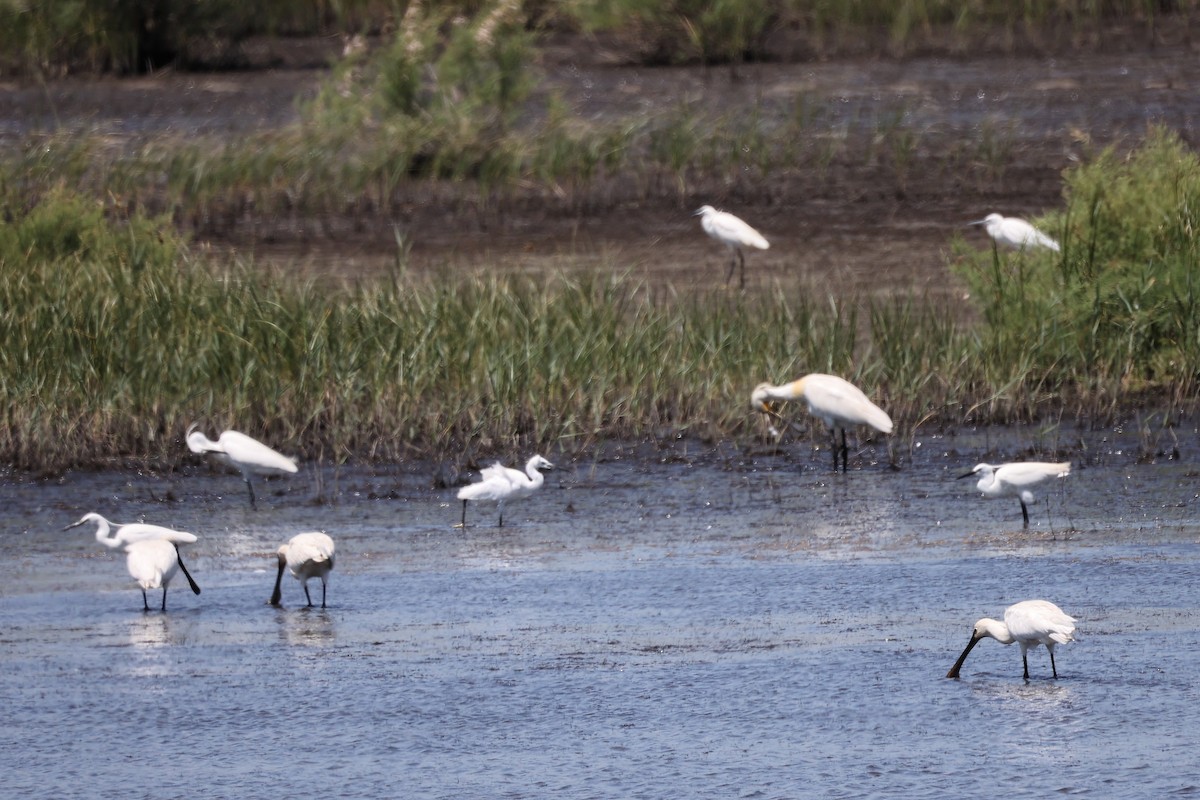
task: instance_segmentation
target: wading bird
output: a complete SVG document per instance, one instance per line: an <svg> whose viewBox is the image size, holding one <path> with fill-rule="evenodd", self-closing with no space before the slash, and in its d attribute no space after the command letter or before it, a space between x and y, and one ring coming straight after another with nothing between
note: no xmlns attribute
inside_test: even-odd
<svg viewBox="0 0 1200 800"><path fill-rule="evenodd" d="M112 549L128 549L128 546L140 541L163 540L179 544L188 544L196 542L198 538L193 534L146 523L131 523L116 526L98 513L91 512L83 516L79 521L65 527L64 532L89 522L97 522L96 540Z"/></svg>
<svg viewBox="0 0 1200 800"><path fill-rule="evenodd" d="M993 212L983 219L968 224L985 226L986 231L996 245L1015 250L1023 250L1044 247L1059 253L1060 249L1058 242L1038 230L1029 223L1019 218L1005 217Z"/></svg>
<svg viewBox="0 0 1200 800"><path fill-rule="evenodd" d="M775 407L775 401L802 400L806 403L809 413L822 420L829 429L833 438L834 467L837 472L839 449L842 457L842 472L848 470L848 450L846 442L846 427L863 424L885 434L893 431L893 423L888 414L870 401L861 390L839 377L823 374L811 374L779 387L764 383L754 389L751 400L752 408L761 413L771 435L778 437L779 433L771 422L772 418L785 422ZM840 448L837 435L840 429L841 435Z"/></svg>
<svg viewBox="0 0 1200 800"><path fill-rule="evenodd" d="M481 471L481 480L460 489L457 496L463 503L461 527L466 528L466 513L468 501L473 500L497 501L499 517L498 528L503 526L503 505L505 501L520 499L528 496L544 484L544 476L541 471L554 469L554 465L540 455L535 455L527 462L525 472L505 467L499 463L485 468Z"/></svg>
<svg viewBox="0 0 1200 800"><path fill-rule="evenodd" d="M127 566L129 573L137 582L142 590L145 612L150 610L146 594L147 590L161 588L162 592L161 611L166 612L166 596L169 583L178 571L182 571L195 595L199 595L201 590L184 565L177 544L165 539L151 539L134 542L127 547Z"/></svg>
<svg viewBox="0 0 1200 800"><path fill-rule="evenodd" d="M287 544L281 545L277 551L278 571L273 591L269 603L278 607L281 599L281 582L285 568L289 569L292 575L301 582L309 607L313 606L307 585L309 578L320 578L322 585L322 599L321 608L326 608L326 592L328 575L334 566L335 545L333 539L323 532L305 532L292 537Z"/></svg>
<svg viewBox="0 0 1200 800"><path fill-rule="evenodd" d="M1020 500L1025 528L1029 527L1029 518L1027 504L1033 502L1032 488L1050 479L1067 477L1070 473L1071 467L1070 462L1055 463L1035 462L1014 462L995 466L985 463L978 464L970 471L957 478L962 479L978 475L977 489L988 497L1015 496Z"/></svg>
<svg viewBox="0 0 1200 800"><path fill-rule="evenodd" d="M744 288L745 281L743 248L750 247L765 250L769 248L769 243L760 233L739 218L729 213L717 210L709 205L703 205L692 216L700 216L702 228L709 236L725 245L731 252L731 260L725 284L728 285L736 266L740 263L740 287Z"/></svg>
<svg viewBox="0 0 1200 800"><path fill-rule="evenodd" d="M217 460L240 471L248 489L252 508L257 507L251 477L257 475L267 476L297 473L297 468L295 460L280 453L242 433L230 430L223 432L215 442L211 440L193 424L188 430L186 441L190 451L200 454L212 454Z"/></svg>
<svg viewBox="0 0 1200 800"><path fill-rule="evenodd" d="M110 549L120 549L127 553L127 567L130 574L142 587L145 611L149 608L145 593L147 589L163 588L162 611L166 611L166 592L168 584L178 569L182 570L195 594L200 594L200 589L186 569L177 546L196 542L198 538L193 534L146 523L133 523L115 526L98 513L92 512L84 515L79 521L63 528L69 530L89 522L97 523L96 540Z"/></svg>
<svg viewBox="0 0 1200 800"><path fill-rule="evenodd" d="M968 655L978 642L986 637L990 637L1007 646L1015 641L1020 644L1024 670L1024 680L1030 679L1026 651L1041 644L1049 651L1054 678L1058 678L1054 658L1054 645L1072 642L1075 619L1065 613L1056 605L1046 600L1027 600L1012 605L1005 610L1003 623L986 617L976 622L968 644L946 676L948 678L958 678L962 666Z"/></svg>

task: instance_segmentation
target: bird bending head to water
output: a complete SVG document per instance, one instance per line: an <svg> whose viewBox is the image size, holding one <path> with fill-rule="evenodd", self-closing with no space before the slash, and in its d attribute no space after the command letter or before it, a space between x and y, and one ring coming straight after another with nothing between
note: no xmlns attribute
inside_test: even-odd
<svg viewBox="0 0 1200 800"><path fill-rule="evenodd" d="M778 387L763 382L754 389L751 400L752 409L761 413L771 435L778 436L779 432L771 422L772 418L783 420L776 407L779 401L802 400L806 403L809 413L823 421L833 436L834 465L837 472L839 451L842 457L842 472L848 469L848 450L846 442L846 427L865 425L885 434L893 432L893 423L887 413L870 401L861 390L840 377L822 374L811 374ZM841 435L840 446L837 434L840 429Z"/></svg>
<svg viewBox="0 0 1200 800"><path fill-rule="evenodd" d="M988 618L982 618L975 623L970 641L946 676L948 678L958 678L962 666L971 650L984 638L990 637L1006 645L1016 642L1020 644L1023 663L1025 680L1030 679L1026 651L1039 645L1045 645L1050 655L1053 677L1058 678L1054 656L1054 645L1072 642L1076 620L1062 611L1057 605L1045 600L1027 600L1012 605L1005 610L1003 622Z"/></svg>
<svg viewBox="0 0 1200 800"><path fill-rule="evenodd" d="M335 545L333 539L324 532L307 532L295 535L285 544L280 546L277 551L278 567L277 577L269 604L279 606L281 598L281 583L285 567L301 583L309 606L313 605L307 585L309 578L320 578L322 585L322 599L321 608L326 608L326 593L328 576L334 566Z"/></svg>
<svg viewBox="0 0 1200 800"><path fill-rule="evenodd" d="M238 470L247 485L252 508L256 506L255 496L251 476L292 474L298 472L295 460L278 452L248 436L236 431L228 430L222 433L216 441L211 440L193 424L188 430L186 441L192 453L211 454L219 461Z"/></svg>

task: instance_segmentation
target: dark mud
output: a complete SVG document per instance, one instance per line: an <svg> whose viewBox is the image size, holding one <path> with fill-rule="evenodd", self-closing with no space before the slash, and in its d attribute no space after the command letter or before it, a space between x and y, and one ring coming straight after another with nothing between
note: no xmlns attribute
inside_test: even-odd
<svg viewBox="0 0 1200 800"><path fill-rule="evenodd" d="M397 233L409 249L409 268L420 273L621 271L658 284L680 285L723 280L726 253L702 234L689 212L703 202L725 207L753 223L773 242L771 250L750 255L748 275L751 288L783 283L848 296L901 293L956 298L962 290L948 270L950 242L960 235L984 245L983 234L964 225L991 211L1028 216L1061 206L1061 172L1110 143L1133 143L1152 124L1165 125L1191 139L1200 113L1200 64L1188 43L1080 54L889 58L742 65L734 77L727 68L641 68L614 63L601 48L575 42L548 47L542 62L545 92L558 92L583 119L649 119L685 105L707 115L758 113L766 125L781 124L802 105L819 121L809 133L814 139L847 141L847 156L775 177L747 171L717 179L634 181L618 177L580 191L517 190L502 201L472 202L458 189L417 185L389 211L361 207L344 215L242 214L190 220L201 246L320 277L353 278L378 274L395 262ZM284 125L296 119L296 100L314 93L325 71L307 67L199 75L170 74L126 80L61 81L35 86L10 84L0 96L0 132L12 136L38 130L97 130L130 147L153 136L233 136ZM897 125L917 136L911 164L900 179L884 148L870 142ZM1000 152L962 160L990 137Z"/></svg>

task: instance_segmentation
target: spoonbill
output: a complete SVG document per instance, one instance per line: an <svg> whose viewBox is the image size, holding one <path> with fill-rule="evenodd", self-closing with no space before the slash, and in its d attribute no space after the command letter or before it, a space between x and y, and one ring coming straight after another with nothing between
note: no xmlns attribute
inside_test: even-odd
<svg viewBox="0 0 1200 800"><path fill-rule="evenodd" d="M840 377L824 374L811 374L779 387L764 382L754 389L751 400L752 408L762 414L772 436L780 435L771 422L772 417L784 421L772 402L799 399L806 403L809 413L822 420L829 429L833 438L834 467L837 472L839 450L837 431L841 431L840 451L842 456L842 472L848 470L848 450L846 442L846 427L856 425L866 425L885 434L893 432L893 423L887 413L870 401L860 389Z"/></svg>
<svg viewBox="0 0 1200 800"><path fill-rule="evenodd" d="M280 546L277 552L278 570L273 592L269 601L271 605L280 606L281 594L281 583L285 567L302 584L309 607L313 606L307 585L309 578L320 578L322 585L322 599L321 608L326 608L326 592L328 575L334 566L335 545L333 539L324 532L307 532L298 534L290 539L286 544Z"/></svg>
<svg viewBox="0 0 1200 800"><path fill-rule="evenodd" d="M297 466L295 460L280 453L244 434L231 430L221 433L217 441L212 441L193 424L188 430L186 441L191 452L201 454L210 453L223 463L240 471L248 489L252 508L257 507L252 482L252 475L279 475L297 473Z"/></svg>
<svg viewBox="0 0 1200 800"><path fill-rule="evenodd" d="M744 288L745 282L743 248L750 247L765 250L769 248L769 242L757 231L744 221L730 213L718 210L709 205L702 205L692 216L700 216L703 230L711 237L728 247L731 253L731 261L725 284L728 285L736 266L740 263L740 287Z"/></svg>
<svg viewBox="0 0 1200 800"><path fill-rule="evenodd" d="M1070 462L1055 463L1037 462L1013 462L995 466L985 463L978 464L970 471L957 478L962 479L978 475L977 489L988 497L1016 496L1021 504L1025 529L1029 527L1029 518L1027 504L1033 502L1032 488L1048 480L1055 478L1065 478L1070 474L1071 466Z"/></svg>
<svg viewBox="0 0 1200 800"><path fill-rule="evenodd" d="M1076 620L1062 611L1057 605L1045 600L1027 600L1011 605L1005 610L1003 622L988 618L979 619L975 624L968 644L945 677L958 678L962 666L974 646L985 637L991 637L1006 646L1016 641L1020 644L1024 670L1024 680L1030 679L1026 651L1039 645L1045 645L1049 653L1054 677L1058 678L1054 658L1054 645L1072 642Z"/></svg>
<svg viewBox="0 0 1200 800"><path fill-rule="evenodd" d="M178 571L182 571L195 595L199 595L201 590L184 565L177 543L166 539L146 539L133 542L126 547L127 557L127 566L129 573L140 586L143 593L144 611L150 611L146 594L147 590L161 588L162 593L161 611L166 612L166 598L168 585Z"/></svg>
<svg viewBox="0 0 1200 800"><path fill-rule="evenodd" d="M457 496L463 503L461 527L466 528L466 513L468 501L473 500L497 501L499 515L498 528L503 526L503 505L506 500L517 500L528 496L544 484L544 476L541 470L553 470L555 465L539 455L535 455L528 460L524 473L516 469L505 467L498 462L481 470L481 480L460 489Z"/></svg>
<svg viewBox="0 0 1200 800"><path fill-rule="evenodd" d="M984 225L987 233L997 245L1014 250L1023 250L1041 247L1057 252L1061 251L1059 243L1022 219L1011 217L1005 217L997 213L993 213L980 220L968 224L975 225Z"/></svg>
<svg viewBox="0 0 1200 800"><path fill-rule="evenodd" d="M89 522L97 522L96 540L111 549L123 549L127 551L129 546L140 541L163 540L179 544L189 544L197 541L197 537L191 533L145 523L130 523L116 526L100 514L92 512L83 516L79 521L67 526L63 530L69 530Z"/></svg>

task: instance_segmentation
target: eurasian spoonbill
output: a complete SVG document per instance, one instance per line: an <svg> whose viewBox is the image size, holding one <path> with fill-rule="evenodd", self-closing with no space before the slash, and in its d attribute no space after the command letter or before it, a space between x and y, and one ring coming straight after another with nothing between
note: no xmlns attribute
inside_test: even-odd
<svg viewBox="0 0 1200 800"><path fill-rule="evenodd" d="M297 473L297 466L295 460L280 453L244 434L231 430L221 433L217 441L212 441L193 424L189 427L186 439L189 450L199 454L212 454L220 462L239 470L248 488L251 506L257 507L252 482L252 475L277 475Z"/></svg>
<svg viewBox="0 0 1200 800"><path fill-rule="evenodd" d="M309 607L313 606L307 585L309 578L320 578L322 585L322 599L321 608L326 608L326 592L328 576L334 565L335 544L332 538L323 532L307 532L295 535L285 544L280 546L277 552L278 570L273 592L269 601L271 605L279 606L281 598L281 582L285 568L289 569L292 575L301 582Z"/></svg>
<svg viewBox="0 0 1200 800"><path fill-rule="evenodd" d="M1016 496L1021 504L1025 529L1029 526L1027 503L1033 502L1032 488L1046 481L1056 478L1065 478L1070 474L1071 466L1070 462L1055 463L1037 462L1012 462L995 466L985 463L978 464L970 471L960 476L959 479L978 475L977 489L988 497Z"/></svg>
<svg viewBox="0 0 1200 800"><path fill-rule="evenodd" d="M740 287L744 288L745 283L743 247L751 247L764 250L769 249L769 243L759 232L739 218L727 212L717 210L709 205L703 205L692 216L700 216L702 228L709 236L725 245L731 252L731 261L725 282L727 286L735 269L740 262Z"/></svg>
<svg viewBox="0 0 1200 800"><path fill-rule="evenodd" d="M1015 250L1023 250L1043 247L1057 252L1061 251L1059 243L1022 219L1004 216L993 212L983 219L968 224L985 226L986 231L996 245Z"/></svg>
<svg viewBox="0 0 1200 800"><path fill-rule="evenodd" d="M1015 641L1020 644L1023 663L1025 680L1030 679L1026 651L1039 645L1045 645L1049 653L1054 677L1058 678L1054 657L1054 645L1072 642L1076 620L1062 611L1057 605L1045 600L1027 600L1011 605L1005 610L1003 622L988 618L979 619L975 624L968 644L945 677L958 678L962 666L970 652L982 638L990 637L1007 646Z"/></svg>
<svg viewBox="0 0 1200 800"><path fill-rule="evenodd" d="M169 583L178 571L182 571L195 595L199 595L201 590L184 565L176 543L166 539L147 539L133 542L126 547L127 557L127 566L129 573L141 587L144 604L144 611L150 611L146 594L147 590L161 588L162 593L161 611L166 612L166 596Z"/></svg>
<svg viewBox="0 0 1200 800"><path fill-rule="evenodd" d="M842 472L848 470L848 450L846 442L846 428L855 425L866 425L885 434L893 432L893 423L887 413L870 401L861 390L840 377L823 374L811 374L778 387L763 382L754 389L751 400L752 408L762 414L772 436L780 436L771 421L772 417L783 420L772 401L802 400L806 403L809 413L822 420L829 429L833 438L834 467L837 472L839 448L842 455ZM840 449L837 436L839 428L841 432Z"/></svg>
<svg viewBox="0 0 1200 800"><path fill-rule="evenodd" d="M528 460L524 472L511 468L505 467L498 462L481 470L481 480L460 489L456 496L463 501L461 527L466 528L465 520L468 500L484 500L497 502L499 515L498 528L503 526L503 505L506 500L517 500L528 496L544 484L544 476L541 470L553 470L555 465L539 455L535 455Z"/></svg>

